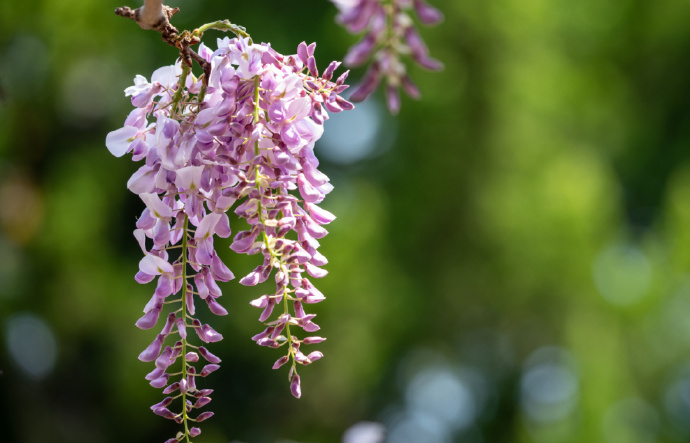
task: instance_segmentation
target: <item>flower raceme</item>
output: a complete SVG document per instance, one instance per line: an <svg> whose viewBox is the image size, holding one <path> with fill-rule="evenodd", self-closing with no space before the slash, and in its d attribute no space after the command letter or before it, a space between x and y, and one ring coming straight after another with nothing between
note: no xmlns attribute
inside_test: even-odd
<svg viewBox="0 0 690 443"><path fill-rule="evenodd" d="M418 19L423 25L435 25L444 19L440 11L422 0L331 0L339 10L337 21L352 33L364 32L364 36L359 42L352 46L344 58L344 63L350 67L359 67L368 60L372 61L362 80L356 87L350 97L352 101L359 102L364 100L376 90L382 79L386 80L387 85L385 90L388 109L395 114L400 110L400 86L411 98L418 99L422 94L407 73L405 64L401 60L401 55L410 55L417 64L428 70L442 70L442 64L430 56L428 48L415 28L414 22L407 11L413 8Z"/></svg>
<svg viewBox="0 0 690 443"><path fill-rule="evenodd" d="M266 329L252 338L258 345L285 349L285 354L274 364L275 369L289 363L290 390L295 397L302 396L297 365L307 365L323 357L320 351L305 352L303 347L323 341L322 337L309 335L300 339L295 334L297 327L310 334L320 329L304 306L322 301L324 296L309 279L324 277L326 258L318 252L319 243L334 215L317 206L332 189L328 177L319 171L313 146L323 133L323 124L330 114L354 108L342 97L348 72L333 80L333 74L340 63L332 62L320 75L314 57L315 44L300 44L295 55L282 56L267 44L252 44L248 38L219 39L215 52L202 44L198 54L211 64L210 78L201 80L190 74L190 68L179 63L155 70L150 81L139 75L125 91L135 107L121 128L108 134L105 145L115 157L131 152L133 161L145 161L126 184L146 205L133 233L144 253L135 280L143 285L157 279L155 291L136 324L141 329L153 329L163 315L165 322L161 331L138 359L155 363L155 369L145 377L168 397L152 407L153 412L182 424L184 428L170 443L196 436L202 431L191 425L213 416L213 412L192 413L210 402L212 390L197 388L197 379L216 371L221 360L204 346L221 340L223 335L194 316L199 302L216 315L228 314L218 301L222 293L218 283L235 278L215 250L214 238L232 236L227 212L233 207L236 214L247 221L248 229L236 233L230 248L238 253L262 256L261 264L239 282L244 285L258 285L273 276L276 289L250 303L261 310L260 319ZM163 314L165 305L174 305L168 314ZM203 345L192 344L194 334ZM171 411L173 402L181 403L177 408Z"/></svg>

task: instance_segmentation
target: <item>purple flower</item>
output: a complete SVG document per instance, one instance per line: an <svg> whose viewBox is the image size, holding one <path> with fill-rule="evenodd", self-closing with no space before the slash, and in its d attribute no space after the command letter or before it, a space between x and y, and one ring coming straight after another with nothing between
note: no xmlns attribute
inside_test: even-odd
<svg viewBox="0 0 690 443"><path fill-rule="evenodd" d="M198 422L201 422L206 420L214 415L214 413L209 411L207 411L202 413L196 418L197 423Z"/></svg>
<svg viewBox="0 0 690 443"><path fill-rule="evenodd" d="M160 354L165 337L163 334L159 334L156 338L139 356L139 360L146 362L150 362L155 360L158 356Z"/></svg>
<svg viewBox="0 0 690 443"><path fill-rule="evenodd" d="M114 156L119 157L123 156L124 154L128 152L133 142L140 131L138 128L131 126L126 126L117 130L110 132L106 138L106 145L108 149Z"/></svg>
<svg viewBox="0 0 690 443"><path fill-rule="evenodd" d="M386 80L386 103L391 113L396 114L400 108L400 99L398 90L400 86L412 99L418 99L420 95L419 91L411 82L406 72L406 68L401 59L402 55L410 54L416 63L429 70L440 70L443 64L429 56L428 49L415 29L408 11L413 8L421 23L427 25L438 24L443 18L442 12L422 0L392 0L384 6L379 0L330 0L341 10L336 19L352 33L357 33L366 30L365 37L351 47L344 59L345 64L351 67L357 67L372 59L371 65L349 98L357 103L366 99L375 91L382 79Z"/></svg>
<svg viewBox="0 0 690 443"><path fill-rule="evenodd" d="M301 386L300 377L298 374L294 374L291 381L290 386L291 391L294 397L299 398L301 397Z"/></svg>
<svg viewBox="0 0 690 443"><path fill-rule="evenodd" d="M174 420L177 417L171 411L166 408L162 407L153 410L154 413L161 416L165 418Z"/></svg>
<svg viewBox="0 0 690 443"><path fill-rule="evenodd" d="M205 377L211 373L214 372L219 369L220 366L215 364L209 364L205 366L204 367L200 374L203 377Z"/></svg>
<svg viewBox="0 0 690 443"><path fill-rule="evenodd" d="M157 322L159 317L162 310L163 305L161 302L157 302L152 309L151 309L142 317L136 322L136 326L142 329L150 329L154 327Z"/></svg>
<svg viewBox="0 0 690 443"><path fill-rule="evenodd" d="M166 373L157 378L150 381L150 385L155 388L162 388L166 386L169 378L169 374Z"/></svg>
<svg viewBox="0 0 690 443"><path fill-rule="evenodd" d="M423 24L428 25L432 25L440 23L443 19L443 14L437 9L427 3L423 0L414 0L414 8L418 18Z"/></svg>
<svg viewBox="0 0 690 443"><path fill-rule="evenodd" d="M343 61L347 65L351 67L359 67L370 57L376 47L377 37L375 34L370 32L361 40L350 48Z"/></svg>
<svg viewBox="0 0 690 443"><path fill-rule="evenodd" d="M318 350L306 356L298 350L300 344L320 343L319 336L298 340L299 328L309 333L319 328L304 310L303 303L317 303L325 298L302 274L306 272L313 277L325 277L326 258L316 250L327 231L323 226L335 217L318 206L332 188L326 175L319 171L313 151L330 114L354 108L344 97L346 73L331 81L340 62L330 62L320 76L315 54L315 44L300 44L295 55L283 56L265 44L253 44L246 38L219 40L216 52L203 46L198 53L213 65L203 101L199 106L201 86L179 64L155 70L150 82L138 75L132 87L125 89L134 106L123 127L108 134L105 145L116 157L131 152L133 160L144 162L128 181L128 189L139 196L145 207L133 233L143 253L135 279L143 285L155 280L155 289L136 325L144 330L154 328L162 314L167 319L156 339L138 356L141 361L154 362L156 368L145 377L166 395L179 392L152 407L155 413L180 423L192 418L189 411L208 405L212 389L197 389L197 381L219 369L220 359L202 346L190 348L193 342L214 343L224 338L214 328L195 317L196 302L201 298L215 316L229 314L217 299L223 295L217 281L228 282L235 277L216 250L214 237L229 238L232 233L227 211L233 209L249 226L235 235L230 249L236 252L260 256L258 266L239 281L244 285L258 285L273 276L277 290L250 303L264 310L259 317L266 330L252 338L260 345L276 349L287 340L290 352L279 359L274 368L291 361L290 389L297 398L301 395L300 380L293 368L297 364L309 364L323 356ZM371 1L358 11L351 11L348 19L353 27L362 26L372 10L382 11L377 2ZM196 418L198 423L214 415L206 410ZM188 437L199 435L199 428L190 428ZM287 312L290 302L296 317ZM200 369L200 356L208 363Z"/></svg>
<svg viewBox="0 0 690 443"><path fill-rule="evenodd" d="M201 346L198 349L200 354L210 363L218 363L222 360L216 356L208 351L205 347Z"/></svg>
<svg viewBox="0 0 690 443"><path fill-rule="evenodd" d="M220 334L207 324L200 325L202 324L196 318L193 323L196 332L200 339L206 343L216 342L222 340L222 335Z"/></svg>

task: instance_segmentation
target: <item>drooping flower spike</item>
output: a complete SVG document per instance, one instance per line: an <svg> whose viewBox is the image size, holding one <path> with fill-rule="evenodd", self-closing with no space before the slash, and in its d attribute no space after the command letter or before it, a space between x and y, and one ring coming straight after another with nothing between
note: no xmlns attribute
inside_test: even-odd
<svg viewBox="0 0 690 443"><path fill-rule="evenodd" d="M344 63L350 67L358 67L371 60L370 64L362 80L355 88L350 98L354 102L363 101L377 89L382 79L386 81L385 91L387 104L390 111L395 114L400 110L400 102L399 89L402 88L411 98L418 99L421 93L408 74L402 56L409 55L420 66L429 70L442 70L442 64L430 56L428 48L415 28L414 22L408 12L410 8L414 10L419 21L425 25L433 25L442 21L443 16L440 11L422 0L330 0L340 9L336 20L351 33L365 32L363 38L351 47L344 59Z"/></svg>
<svg viewBox="0 0 690 443"><path fill-rule="evenodd" d="M146 377L152 386L162 389L167 398L152 407L154 413L182 424L183 430L167 442L186 441L200 434L200 429L192 425L213 416L213 412L194 413L209 403L212 390L197 386L197 379L218 370L220 360L203 345L220 341L223 335L195 316L199 302L216 315L228 314L218 301L222 291L218 284L235 278L216 252L214 238L232 236L227 211L234 207L235 213L248 222L249 228L236 234L231 247L236 253L261 254L262 263L239 282L253 286L274 276L276 290L250 303L263 310L260 318L266 329L252 338L260 345L286 349L273 368L290 363L289 377L291 393L296 397L302 395L297 365L307 365L323 357L320 351L303 354L303 346L319 343L325 338L311 335L301 338L295 335L298 327L310 334L320 329L303 307L325 299L308 278L324 277L327 260L318 252L319 240L328 233L323 227L335 217L318 205L332 188L327 177L317 169L319 163L313 152L315 142L321 137L328 113L352 109L353 105L341 97L347 72L333 81L333 73L340 63L332 62L320 76L314 58L315 44L300 44L295 55L283 56L266 44L252 44L249 38L219 39L215 52L202 44L198 53L211 68L208 78L201 80L191 75L189 66L180 63L156 70L149 81L140 75L126 91L135 108L126 119L124 127L110 133L105 141L110 152L119 157L131 152L133 160L145 162L126 184L146 204L134 234L144 254L135 278L142 285L156 280L156 288L136 326L146 330L156 327L161 316L166 320L160 332L138 358L156 365Z"/></svg>

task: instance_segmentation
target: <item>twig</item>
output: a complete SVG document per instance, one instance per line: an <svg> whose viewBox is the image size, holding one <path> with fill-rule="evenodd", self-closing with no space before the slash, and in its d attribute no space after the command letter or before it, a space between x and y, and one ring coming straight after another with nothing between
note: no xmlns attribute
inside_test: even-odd
<svg viewBox="0 0 690 443"><path fill-rule="evenodd" d="M208 62L191 49L191 46L200 42L200 36L192 34L186 31L181 33L170 23L170 19L179 12L180 8L172 8L162 3L162 0L145 0L144 6L133 10L127 6L116 8L115 13L120 16L134 20L143 29L149 29L154 30L160 33L163 40L170 45L176 47L179 51L180 57L187 66L192 67L193 60L197 61L204 71L205 75L204 84L206 84L210 75L211 66Z"/></svg>
<svg viewBox="0 0 690 443"><path fill-rule="evenodd" d="M163 4L161 0L145 0L144 6L133 10L127 6L115 9L115 13L124 17L129 18L137 22L142 29L152 29L164 34L168 34L173 32L177 34L177 29L170 24L170 20L179 10L179 8L172 8Z"/></svg>
<svg viewBox="0 0 690 443"><path fill-rule="evenodd" d="M226 20L213 22L191 32L187 31L179 32L170 22L172 17L179 12L180 8L172 8L163 4L162 0L145 0L144 6L133 10L126 6L115 9L117 15L134 20L143 29L151 29L160 33L163 40L170 45L176 47L179 51L180 58L185 65L192 67L195 60L204 71L202 95L208 85L212 65L190 47L199 43L204 31L211 29L215 29L223 31L230 31L241 37L248 38L251 44L251 39L244 28L233 24Z"/></svg>

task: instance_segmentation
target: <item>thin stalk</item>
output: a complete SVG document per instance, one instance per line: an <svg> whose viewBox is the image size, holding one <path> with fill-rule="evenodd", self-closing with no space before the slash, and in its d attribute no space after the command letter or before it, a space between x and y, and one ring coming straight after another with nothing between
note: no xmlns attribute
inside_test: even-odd
<svg viewBox="0 0 690 443"><path fill-rule="evenodd" d="M190 67L183 63L182 66L182 72L179 77L178 87L173 98L171 111L172 113L179 114L177 107L182 98L183 91L185 87L187 77L191 69Z"/></svg>
<svg viewBox="0 0 690 443"><path fill-rule="evenodd" d="M272 249L266 231L262 205L260 197L258 204L258 212L260 221L264 225L263 236L264 244L271 256L271 267L274 259L279 259L280 270L285 274L286 282L290 279L285 264L285 258L279 255ZM260 76L254 76L254 100L253 123L257 124L259 120L260 102ZM292 345L293 341L291 336L289 322L286 322L286 330L287 342L289 349L289 354L292 361L292 368L290 374L294 371L296 363ZM285 316L289 314L288 297L288 290L287 285L283 285L284 312ZM261 197L264 195L261 191L259 165L255 165L255 188L259 190ZM259 142L255 140L255 155L260 156Z"/></svg>
<svg viewBox="0 0 690 443"><path fill-rule="evenodd" d="M186 282L188 241L187 231L188 225L188 215L185 213L184 228L184 235L182 237L182 277L183 281L182 288L181 307L182 316L185 324L187 323L186 300L187 290L187 286ZM182 393L182 413L184 425L185 438L187 443L190 443L189 429L188 426L187 404L186 393ZM187 380L187 367L186 358L187 340L182 338L182 348L181 352L182 360L182 380Z"/></svg>
<svg viewBox="0 0 690 443"><path fill-rule="evenodd" d="M192 35L199 37L206 31L210 29L233 32L235 34L240 37L249 38L249 43L252 44L251 38L244 27L231 23L228 19L217 21L203 25L192 32Z"/></svg>

